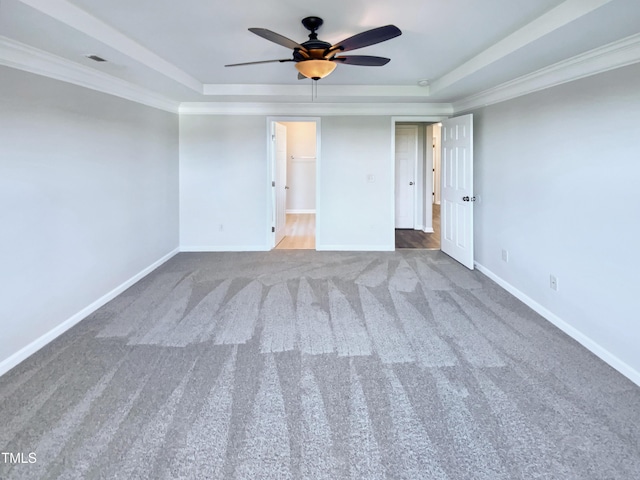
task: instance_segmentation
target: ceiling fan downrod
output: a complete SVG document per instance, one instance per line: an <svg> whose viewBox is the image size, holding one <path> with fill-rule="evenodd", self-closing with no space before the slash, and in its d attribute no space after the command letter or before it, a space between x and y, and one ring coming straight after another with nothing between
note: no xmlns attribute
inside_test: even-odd
<svg viewBox="0 0 640 480"><path fill-rule="evenodd" d="M303 19L301 22L306 29L310 31L309 38L311 40L317 40L317 34L316 32L324 23L322 18L314 16L310 16Z"/></svg>

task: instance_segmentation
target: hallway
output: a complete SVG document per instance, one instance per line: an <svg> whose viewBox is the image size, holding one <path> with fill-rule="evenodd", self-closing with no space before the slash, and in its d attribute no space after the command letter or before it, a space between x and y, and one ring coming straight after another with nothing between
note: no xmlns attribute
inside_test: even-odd
<svg viewBox="0 0 640 480"><path fill-rule="evenodd" d="M396 249L404 248L440 250L440 223L440 205L436 204L433 204L433 233L426 233L420 230L404 229L395 229L395 243Z"/></svg>

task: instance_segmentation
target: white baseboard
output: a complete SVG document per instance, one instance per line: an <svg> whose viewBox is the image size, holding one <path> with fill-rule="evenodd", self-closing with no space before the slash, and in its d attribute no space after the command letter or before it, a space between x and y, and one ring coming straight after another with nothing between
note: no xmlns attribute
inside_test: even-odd
<svg viewBox="0 0 640 480"><path fill-rule="evenodd" d="M288 214L315 214L317 210L313 209L287 209L286 212Z"/></svg>
<svg viewBox="0 0 640 480"><path fill-rule="evenodd" d="M175 249L121 284L51 330L7 358L0 362L0 377L4 374L49 343L66 331L97 310L147 275L170 259L178 253L180 249Z"/></svg>
<svg viewBox="0 0 640 480"><path fill-rule="evenodd" d="M262 251L268 251L271 250L264 245L258 245L240 246L236 245L222 246L180 246L180 252L239 252Z"/></svg>
<svg viewBox="0 0 640 480"><path fill-rule="evenodd" d="M476 262L475 267L481 272L531 308L558 328L578 342L605 362L639 386L640 386L640 373L629 365L601 346L599 344L559 317L503 279L484 266Z"/></svg>
<svg viewBox="0 0 640 480"><path fill-rule="evenodd" d="M426 227L421 230L425 233L434 233L434 229L431 227Z"/></svg>
<svg viewBox="0 0 640 480"><path fill-rule="evenodd" d="M317 245L316 248L317 251L346 251L350 252L359 251L395 251L395 245Z"/></svg>

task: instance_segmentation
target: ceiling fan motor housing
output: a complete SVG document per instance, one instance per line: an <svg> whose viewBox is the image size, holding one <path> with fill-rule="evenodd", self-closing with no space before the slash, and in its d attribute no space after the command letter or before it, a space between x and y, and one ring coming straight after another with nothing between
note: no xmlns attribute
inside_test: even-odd
<svg viewBox="0 0 640 480"><path fill-rule="evenodd" d="M293 53L293 57L295 61L301 61L309 59L309 57L313 59L324 59L324 55L327 50L331 48L331 44L320 40L309 40L301 44L307 51L305 56L299 49L295 49Z"/></svg>
<svg viewBox="0 0 640 480"><path fill-rule="evenodd" d="M332 45L321 40L318 40L316 31L323 23L323 19L315 16L311 16L303 19L302 22L305 28L312 32L309 35L309 40L301 44L308 51L301 53L299 49L294 49L293 55L294 61L302 61L312 59L323 59L326 52L330 49Z"/></svg>

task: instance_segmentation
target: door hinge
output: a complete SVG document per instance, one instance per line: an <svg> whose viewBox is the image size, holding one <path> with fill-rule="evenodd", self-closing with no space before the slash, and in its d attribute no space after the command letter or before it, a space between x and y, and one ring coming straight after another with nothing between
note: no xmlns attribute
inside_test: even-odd
<svg viewBox="0 0 640 480"><path fill-rule="evenodd" d="M272 134L271 137L272 141L275 141L275 134Z"/></svg>
<svg viewBox="0 0 640 480"><path fill-rule="evenodd" d="M272 233L275 233L275 227L272 226L272 230L271 228Z"/></svg>
<svg viewBox="0 0 640 480"><path fill-rule="evenodd" d="M275 181L272 181L272 187L275 187Z"/></svg>

